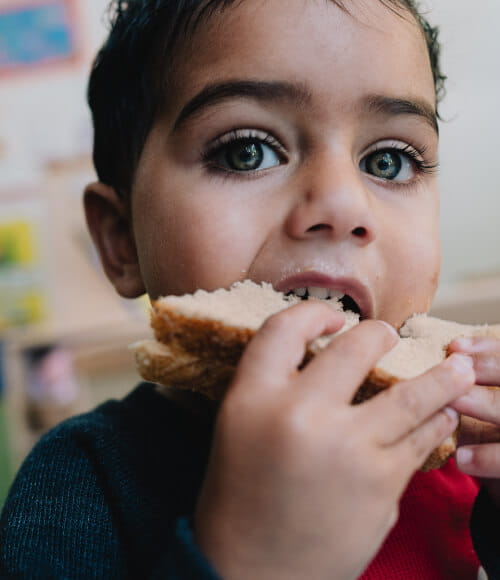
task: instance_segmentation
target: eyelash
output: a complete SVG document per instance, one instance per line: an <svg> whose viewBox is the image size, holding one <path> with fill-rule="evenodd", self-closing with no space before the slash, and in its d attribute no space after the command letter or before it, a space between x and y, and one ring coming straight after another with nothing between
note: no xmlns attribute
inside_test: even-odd
<svg viewBox="0 0 500 580"><path fill-rule="evenodd" d="M213 160L228 146L249 141L257 141L270 147L284 164L288 161L286 151L282 144L270 133L253 129L234 129L210 142L201 153L202 162L208 170L222 176L243 178L250 179L267 170L265 169L258 169L254 171L235 171L222 167ZM414 184L417 179L424 175L433 175L437 173L439 168L439 162L427 162L423 159L428 149L424 146L419 150L408 144L404 145L398 142L380 144L364 155L363 159L378 152L383 151L395 152L401 155L406 155L414 166L417 174L416 178L406 182L400 181L383 180L389 185L395 187L402 187Z"/></svg>
<svg viewBox="0 0 500 580"><path fill-rule="evenodd" d="M239 178L250 178L267 170L266 169L245 172L241 171L233 171L221 167L214 162L214 158L224 150L228 146L237 144L238 142L257 141L271 148L284 164L288 161L285 149L278 139L268 132L252 129L235 129L211 141L201 153L202 162L209 171L228 177L235 176Z"/></svg>
<svg viewBox="0 0 500 580"><path fill-rule="evenodd" d="M399 144L392 144L388 145L377 146L374 150L364 155L364 158L380 151L394 151L398 153L407 155L415 166L417 173L425 175L433 175L437 173L439 168L439 162L427 162L423 159L427 151L427 147L421 147L419 151L411 145L407 144L403 147Z"/></svg>

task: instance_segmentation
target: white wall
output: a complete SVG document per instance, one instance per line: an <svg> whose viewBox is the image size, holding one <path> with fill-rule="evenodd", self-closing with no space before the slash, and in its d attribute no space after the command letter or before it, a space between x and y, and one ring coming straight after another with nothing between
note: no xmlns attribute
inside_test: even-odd
<svg viewBox="0 0 500 580"><path fill-rule="evenodd" d="M429 0L432 21L440 25L443 45L443 68L449 79L447 85L448 92L442 107L442 114L445 120L441 127L441 170L443 257L443 282L467 276L500 274L500 157L499 153L500 123L500 2L496 0Z"/></svg>

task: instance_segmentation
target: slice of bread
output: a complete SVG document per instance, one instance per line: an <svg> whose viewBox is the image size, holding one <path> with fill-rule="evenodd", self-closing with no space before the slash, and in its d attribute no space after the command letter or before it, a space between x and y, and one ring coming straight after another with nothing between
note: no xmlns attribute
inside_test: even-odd
<svg viewBox="0 0 500 580"><path fill-rule="evenodd" d="M151 323L156 338L133 344L138 371L144 379L166 386L197 391L212 399L221 400L231 380L244 349L254 334L268 317L301 301L297 296L286 296L273 290L270 284L257 284L248 281L236 284L229 290L220 289L213 292L199 291L189 295L160 298L153 303ZM450 342L456 337L484 335L500 337L500 326L469 326L441 320L424 315L415 315L407 321L400 331L401 339L395 348L386 355L370 373L354 397L353 404L359 404L399 381L419 375L443 360ZM426 470L438 467L456 450L456 437L447 439L428 459L422 469ZM310 344L304 359L304 365L334 337L321 337ZM359 315L346 311L346 323L340 333L359 323ZM325 301L335 310L343 310L339 300Z"/></svg>

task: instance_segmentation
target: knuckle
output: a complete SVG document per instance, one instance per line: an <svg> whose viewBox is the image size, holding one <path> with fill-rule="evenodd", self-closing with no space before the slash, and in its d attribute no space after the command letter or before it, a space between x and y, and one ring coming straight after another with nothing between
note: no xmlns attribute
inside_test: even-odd
<svg viewBox="0 0 500 580"><path fill-rule="evenodd" d="M456 422L451 419L444 411L440 411L432 418L426 427L425 435L417 431L411 434L409 438L409 443L418 461L422 462L428 457L430 453L445 442L447 438L451 436L456 426Z"/></svg>
<svg viewBox="0 0 500 580"><path fill-rule="evenodd" d="M293 312L291 315L291 308L273 315L266 320L262 326L261 331L262 333L277 334L288 331L292 322L293 316Z"/></svg>
<svg viewBox="0 0 500 580"><path fill-rule="evenodd" d="M427 384L426 390L431 393L436 393L436 401L440 400L444 404L451 400L461 393L465 387L471 387L474 383L474 375L472 371L469 373L459 369L448 361L443 363L430 370L425 376Z"/></svg>
<svg viewBox="0 0 500 580"><path fill-rule="evenodd" d="M432 425L431 434L433 440L439 444L441 443L448 437L457 429L459 420L457 418L453 418L449 415L443 410L439 412L436 416Z"/></svg>
<svg viewBox="0 0 500 580"><path fill-rule="evenodd" d="M426 455L430 445L424 443L423 438L416 433L412 433L408 438L408 443L413 455L419 460L422 459Z"/></svg>
<svg viewBox="0 0 500 580"><path fill-rule="evenodd" d="M359 357L360 349L359 343L346 334L340 337L336 342L332 344L332 349L334 349L336 353L340 360L348 360Z"/></svg>
<svg viewBox="0 0 500 580"><path fill-rule="evenodd" d="M445 363L435 368L436 372L432 374L438 381L441 386L441 389L447 389L448 383L459 388L465 386L472 385L475 381L475 376L472 365L469 366L463 362L467 360L470 362L470 358L463 355L455 355L451 358L448 358ZM456 358L460 356L460 360Z"/></svg>
<svg viewBox="0 0 500 580"><path fill-rule="evenodd" d="M424 438L420 435L416 433L412 433L408 438L408 442L412 455L415 459L418 465L424 462L431 452L431 451L437 446L429 443L429 438Z"/></svg>
<svg viewBox="0 0 500 580"><path fill-rule="evenodd" d="M307 442L310 437L311 432L307 415L303 407L294 401L290 401L276 408L270 419L269 428L269 435L274 444L283 449L289 448L294 449L302 448Z"/></svg>
<svg viewBox="0 0 500 580"><path fill-rule="evenodd" d="M418 420L420 417L422 406L421 396L418 390L414 388L413 383L409 382L404 383L399 383L393 387L395 398L400 410L414 420Z"/></svg>
<svg viewBox="0 0 500 580"><path fill-rule="evenodd" d="M427 375L427 378L429 383L429 387L434 390L445 391L449 384L455 384L461 377L460 373L447 361L443 364L439 365L431 370Z"/></svg>
<svg viewBox="0 0 500 580"><path fill-rule="evenodd" d="M427 376L428 382L428 393L436 393L436 399L442 402L447 401L451 398L457 389L452 387L456 387L457 383L463 384L463 377L454 368L444 368L440 366L431 370Z"/></svg>

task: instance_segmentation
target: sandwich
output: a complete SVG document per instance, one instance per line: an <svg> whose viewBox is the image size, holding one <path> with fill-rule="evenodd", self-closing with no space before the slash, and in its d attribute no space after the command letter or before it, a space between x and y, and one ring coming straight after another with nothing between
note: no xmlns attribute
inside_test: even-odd
<svg viewBox="0 0 500 580"><path fill-rule="evenodd" d="M169 387L194 390L213 400L221 400L232 379L246 345L268 317L307 298L307 293L286 295L274 290L270 284L247 281L234 284L229 290L221 289L211 292L199 290L192 294L164 297L152 302L151 323L155 338L132 344L139 373L145 380ZM418 376L446 358L448 345L454 338L472 336L494 336L500 338L500 326L480 326L464 325L431 317L424 314L415 314L400 329L400 341L370 372L354 396L352 404L360 404L400 381ZM339 332L344 332L358 323L361 316L349 298L332 291L325 301L332 309L344 312L346 320L344 326ZM422 467L423 471L439 467L455 452L457 436L457 432L435 450ZM302 364L305 365L337 335L318 338L309 345Z"/></svg>

